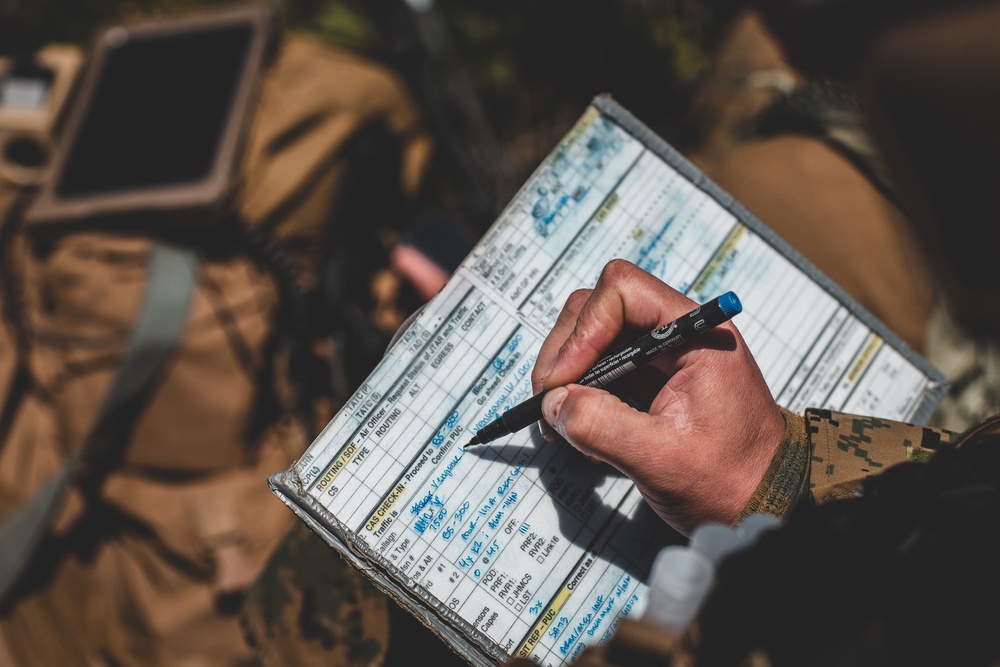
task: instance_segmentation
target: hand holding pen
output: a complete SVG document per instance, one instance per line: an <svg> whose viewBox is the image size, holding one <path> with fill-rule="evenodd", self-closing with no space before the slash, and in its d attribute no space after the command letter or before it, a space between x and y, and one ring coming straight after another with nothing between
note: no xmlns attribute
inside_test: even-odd
<svg viewBox="0 0 1000 667"><path fill-rule="evenodd" d="M637 411L606 390L571 384L584 375L626 329L649 331L696 308L697 304L629 262L618 260L608 263L594 289L574 292L541 348L532 379L536 393L549 388L542 402L543 432L550 441L560 436L584 453L611 464L632 479L654 510L671 525L685 533L708 521L730 522L737 516L765 474L784 432L784 421L751 354L735 326L725 322L688 345L662 355L650 362L668 377L651 401L648 412Z"/></svg>
<svg viewBox="0 0 1000 667"><path fill-rule="evenodd" d="M730 319L742 310L742 305L734 292L728 292L696 308L686 314L642 336L627 346L602 358L575 383L587 387L605 387L635 370L644 366L663 354L690 344L702 335ZM475 436L465 447L488 443L528 427L542 419L542 403L549 390L544 390L527 400L505 411L496 419L477 432Z"/></svg>

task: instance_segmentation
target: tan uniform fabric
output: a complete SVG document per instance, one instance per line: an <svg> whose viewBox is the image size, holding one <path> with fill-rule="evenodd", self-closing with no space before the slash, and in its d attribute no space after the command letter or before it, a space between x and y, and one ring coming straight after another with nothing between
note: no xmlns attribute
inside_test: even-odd
<svg viewBox="0 0 1000 667"><path fill-rule="evenodd" d="M313 37L302 35L289 39L263 88L257 118L247 151L244 192L239 206L245 220L278 241L299 263L305 288L312 287L319 258L321 240L346 162L342 150L346 142L368 122L381 122L404 143L399 187L404 194L413 195L418 188L431 151L431 141L421 122L418 111L399 78L385 69L337 47L330 46Z"/></svg>
<svg viewBox="0 0 1000 667"><path fill-rule="evenodd" d="M782 517L803 498L807 488L813 502L824 502L855 495L865 478L904 461L925 460L935 451L954 438L954 433L945 430L875 418L857 416L826 410L809 409L804 418L784 410L787 431L768 472L749 501L741 516L754 512L766 512Z"/></svg>
<svg viewBox="0 0 1000 667"><path fill-rule="evenodd" d="M19 664L84 664L103 655L121 665L162 664L238 664L252 657L234 617L215 612L216 596L251 583L292 521L285 508L268 496L263 477L290 462L306 441L287 419L253 432L253 412L262 389L257 380L274 360L261 354L273 333L276 298L273 282L243 258L204 262L184 337L149 408L138 421L123 464L102 486L100 501L71 502L58 522L58 537L43 548L43 558L52 558L51 572L33 572L40 589L22 596L1 629ZM7 509L27 497L62 466L65 457L81 443L108 387L144 288L148 240L76 233L61 240L50 253L38 258L23 249L19 254L33 385L20 409L0 456L0 495ZM69 646L60 637L75 638Z"/></svg>
<svg viewBox="0 0 1000 667"><path fill-rule="evenodd" d="M290 419L283 362L268 352L276 328L277 290L272 278L239 253L203 260L185 335L148 409L138 421L123 464L104 482L98 500L72 499L35 565L29 587L0 618L0 664L34 665L227 666L259 664L253 648L246 642L237 596L255 580L296 519L266 488L265 477L288 466L308 442ZM86 232L67 235L36 255L20 237L15 270L23 287L22 313L29 336L32 385L17 413L8 439L0 445L0 515L25 499L57 470L86 433L106 391L145 288L148 239ZM405 139L400 189L414 190L430 147L415 108L399 81L385 70L304 36L287 40L263 87L259 115L248 145L245 188L238 203L244 216L295 255L305 285L314 280L320 238L336 195L344 142L369 120L380 120ZM388 619L385 604L345 594L335 615L374 643L351 655L326 637L319 645L328 664L377 664L383 655ZM0 333L0 391L5 391L13 360L6 327ZM360 575L340 562L343 586L360 592ZM339 562L328 552L333 570Z"/></svg>
<svg viewBox="0 0 1000 667"><path fill-rule="evenodd" d="M5 393L13 377L17 360L15 350L15 339L11 324L5 317L0 317L0 393ZM9 210L14 203L18 190L0 179L0 215ZM2 294L0 294L0 308L4 307Z"/></svg>

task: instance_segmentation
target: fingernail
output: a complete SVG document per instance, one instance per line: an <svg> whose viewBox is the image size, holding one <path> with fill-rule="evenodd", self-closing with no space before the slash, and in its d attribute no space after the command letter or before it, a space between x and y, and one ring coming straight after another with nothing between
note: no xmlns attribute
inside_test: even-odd
<svg viewBox="0 0 1000 667"><path fill-rule="evenodd" d="M548 391L542 402L542 412L546 422L554 428L557 428L559 414L562 405L569 392L565 387L558 387Z"/></svg>
<svg viewBox="0 0 1000 667"><path fill-rule="evenodd" d="M551 373L559 357L558 353L542 371L539 377L539 380L543 386L545 381Z"/></svg>

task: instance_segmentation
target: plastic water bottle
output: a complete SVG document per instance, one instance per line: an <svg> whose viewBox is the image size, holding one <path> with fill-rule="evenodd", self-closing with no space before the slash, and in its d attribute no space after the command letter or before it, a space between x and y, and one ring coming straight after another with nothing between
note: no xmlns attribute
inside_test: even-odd
<svg viewBox="0 0 1000 667"><path fill-rule="evenodd" d="M743 547L742 535L735 530L721 523L710 523L700 526L693 532L689 548L705 556L715 567L726 555Z"/></svg>
<svg viewBox="0 0 1000 667"><path fill-rule="evenodd" d="M737 528L737 532L741 534L746 546L748 546L757 540L762 533L775 528L779 527L782 523L781 519L771 514L757 513L746 516Z"/></svg>
<svg viewBox="0 0 1000 667"><path fill-rule="evenodd" d="M763 532L780 526L781 520L771 515L755 514L745 518L736 529L717 523L701 525L693 532L689 546L670 546L661 550L654 562L649 580L648 604L642 618L678 633L682 632L697 614L715 579L715 566L728 555L753 544Z"/></svg>
<svg viewBox="0 0 1000 667"><path fill-rule="evenodd" d="M661 550L654 562L651 574L648 605L642 618L676 632L682 632L697 613L703 599L714 581L714 566L705 556L688 547L670 546Z"/></svg>

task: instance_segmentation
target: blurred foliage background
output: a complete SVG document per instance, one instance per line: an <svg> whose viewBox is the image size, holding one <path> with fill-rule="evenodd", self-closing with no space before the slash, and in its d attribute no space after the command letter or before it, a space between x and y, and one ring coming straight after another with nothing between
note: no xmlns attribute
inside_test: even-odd
<svg viewBox="0 0 1000 667"><path fill-rule="evenodd" d="M288 29L309 31L384 63L405 77L426 109L436 106L446 111L433 130L454 133L451 142L463 145L486 176L488 195L503 204L572 124L595 94L608 93L670 142L683 145L692 95L726 26L745 3L737 0L509 0L503 3L484 0L390 0L271 0L282 12ZM181 14L235 4L218 0L0 0L0 54L30 53L48 42L73 42L87 48L101 28L124 21ZM468 127L455 127L455 118L473 121ZM484 204L481 216L493 215Z"/></svg>
<svg viewBox="0 0 1000 667"><path fill-rule="evenodd" d="M518 126L540 122L564 105L572 106L574 117L594 94L608 91L651 124L663 124L685 109L686 96L705 65L707 52L738 2L719 0L514 0L501 3L479 0L440 0L433 5L446 24L455 51L499 131L515 131ZM372 7L394 4L385 0L338 0L299 0L298 24L390 62L397 46L389 42L377 28L381 14Z"/></svg>

